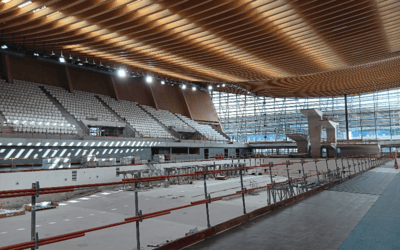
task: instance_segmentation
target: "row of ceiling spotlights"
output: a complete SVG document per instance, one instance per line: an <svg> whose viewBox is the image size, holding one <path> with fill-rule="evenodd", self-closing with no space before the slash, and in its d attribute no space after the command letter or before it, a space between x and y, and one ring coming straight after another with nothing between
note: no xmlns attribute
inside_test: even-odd
<svg viewBox="0 0 400 250"><path fill-rule="evenodd" d="M125 77L127 76L127 72L125 70L121 69L120 68L117 72L117 75L120 77ZM148 75L145 78L146 83L150 83L149 84L153 82L153 77ZM186 89L187 88L187 84L183 83L179 85L182 89ZM164 80L162 80L160 81L161 85L165 85L166 81ZM197 86L192 86L192 90L195 91L197 90ZM212 90L212 85L209 85L208 88L210 90ZM173 83L172 85L174 85Z"/></svg>
<svg viewBox="0 0 400 250"><path fill-rule="evenodd" d="M126 77L128 72L122 69L120 69L117 71L117 75L120 77ZM153 83L153 77L149 76L149 75L145 77L145 81L148 83ZM66 60L62 53L61 54L58 61L61 63L66 63ZM188 86L184 83L181 83L180 86L182 89L186 89L187 87ZM226 87L226 84L224 83L222 84L217 84L216 86L217 88L222 87ZM8 46L4 44L2 46L1 44L1 49L5 50L8 49ZM214 90L213 89L213 85L208 85L207 89L210 91ZM197 90L197 86L192 86L192 90L195 91ZM163 85L166 83L164 79L163 81L161 78L161 84ZM34 56L39 56L39 53L34 53ZM82 66L84 64L82 63L78 63L78 65ZM173 87L174 83L175 83L179 84L180 83L175 82L171 84ZM53 51L51 55L55 55ZM235 85L231 87L235 87L238 88ZM79 59L78 57L78 61L80 61Z"/></svg>
<svg viewBox="0 0 400 250"><path fill-rule="evenodd" d="M117 75L122 78L127 76L127 71L123 70L124 69L120 69L117 71ZM153 81L153 77L148 75L145 77L145 81L148 83L152 83ZM62 53L61 54L58 61L61 63L66 63L66 61ZM187 85L186 84L182 84L179 86L183 89L187 89ZM2 44L1 49L8 49L8 47L7 45L3 45ZM192 86L192 90L195 91L197 90L197 86ZM160 80L161 84L163 85L166 83L165 80ZM207 89L212 90L212 86L210 84ZM39 54L38 53L34 53L34 56L39 56Z"/></svg>

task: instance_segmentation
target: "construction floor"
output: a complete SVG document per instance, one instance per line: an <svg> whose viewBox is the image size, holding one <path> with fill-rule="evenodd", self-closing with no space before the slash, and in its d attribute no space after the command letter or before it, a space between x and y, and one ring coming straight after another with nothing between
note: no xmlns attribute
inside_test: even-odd
<svg viewBox="0 0 400 250"><path fill-rule="evenodd" d="M55 209L37 211L37 230L40 239L124 221L125 218L135 216L134 209L134 192L119 190L114 191L110 190L97 193L93 195L61 202L59 207ZM141 244L146 250L148 245L154 246L168 240L170 241L184 236L190 230L196 227L200 230L207 228L205 204L175 211L167 215L146 220L140 223ZM40 249L57 250L75 250L80 249L91 250L114 249L129 250L136 249L136 235L135 222L119 226L88 233L84 237L44 246L40 246ZM167 188L156 188L139 192L139 207L144 214L184 205L190 204L190 202L204 199L204 185L203 180L199 180L190 185L172 185ZM30 212L26 212L26 215L0 219L0 247L13 244L29 241L30 237ZM216 202L209 205L211 223L216 224L242 215L242 201L240 197ZM207 180L208 191L212 197L234 193L240 189L240 183L239 178L232 178L222 181L211 179ZM250 195L246 196L246 203L249 210L253 210L267 205L266 198L266 192L255 196ZM270 175L244 176L245 187L250 187L250 181L263 185L270 183ZM277 182L285 181L286 177L274 177Z"/></svg>
<svg viewBox="0 0 400 250"><path fill-rule="evenodd" d="M385 168L378 168L346 182L334 188L342 189L341 185L347 185L347 189L352 191L325 191L286 208L278 210L267 216L259 218L197 245L190 249L338 249L341 245L347 249L355 249L353 245L358 244L356 236L352 241L353 233L365 234L364 229L356 230L373 206L392 186L396 173ZM114 190L116 191L104 191L90 196L63 201L57 209L37 211L37 229L40 239L123 221L126 218L134 216L134 192L130 191ZM185 209L174 211L167 215L146 220L140 223L141 245L143 249L152 249L155 245L182 237L193 228L206 229L206 219L205 204ZM88 233L83 237L40 247L40 249L63 250L136 249L136 237L135 223L124 225ZM189 204L193 201L204 199L204 182L200 180L191 185L172 185L167 188L156 188L139 192L139 207L144 214ZM26 215L0 219L0 247L30 241L30 211ZM210 203L210 223L214 225L242 215L243 211L241 197ZM209 179L206 184L211 197L234 193L240 189L240 178L231 178L223 181ZM258 195L246 195L247 212L267 205L267 193L261 190ZM270 175L244 176L245 187L250 188L252 183L261 186L268 184L270 180ZM359 179L374 172L377 178L369 177L365 179L379 184L378 192L361 193L368 189L368 185L359 186ZM315 163L309 163L305 165L306 172L315 169ZM294 174L301 168L301 164L290 166ZM319 170L326 169L326 162L318 162ZM276 176L275 182L283 181L287 178ZM279 171L284 173L287 167L281 166ZM329 166L334 167L335 163L330 161ZM392 168L393 162L386 165ZM342 245L347 237L348 240Z"/></svg>
<svg viewBox="0 0 400 250"><path fill-rule="evenodd" d="M332 188L281 209L260 217L187 248L187 250L213 249L263 249L267 250L290 249L338 249L342 250L353 249L400 249L400 171L393 168L394 162L390 161L381 167L371 170Z"/></svg>

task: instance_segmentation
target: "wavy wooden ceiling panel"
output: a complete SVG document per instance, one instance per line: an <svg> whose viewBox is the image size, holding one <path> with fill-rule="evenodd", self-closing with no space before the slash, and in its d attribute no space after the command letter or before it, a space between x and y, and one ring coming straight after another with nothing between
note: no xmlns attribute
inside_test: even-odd
<svg viewBox="0 0 400 250"><path fill-rule="evenodd" d="M111 65L123 65L133 70L171 79L217 85L222 82L230 83L261 96L321 96L362 93L400 86L399 59L400 41L400 19L398 2L394 0L314 0L205 0L201 1L183 0L34 0L22 7L26 0L12 0L0 2L0 28L3 32L3 41L23 44L27 47L42 46L47 50L96 61ZM219 88L224 91L244 93L231 87Z"/></svg>

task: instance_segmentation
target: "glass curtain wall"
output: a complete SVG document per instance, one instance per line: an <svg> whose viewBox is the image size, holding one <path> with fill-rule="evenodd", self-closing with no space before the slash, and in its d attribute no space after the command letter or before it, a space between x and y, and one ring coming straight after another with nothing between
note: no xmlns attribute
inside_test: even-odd
<svg viewBox="0 0 400 250"><path fill-rule="evenodd" d="M285 141L290 139L286 137L286 134L295 133L308 134L308 130L307 119L301 114L300 110L314 108L322 110L325 116L339 123L338 132L338 139L346 139L345 106L345 101L344 96L334 97L312 98L290 98L256 97L245 95L234 94L216 91L210 92L212 100L225 133L230 136L233 141L249 142L254 141ZM381 140L400 139L400 89L384 91L360 95L348 96L349 139L376 140ZM323 131L323 137L327 135Z"/></svg>

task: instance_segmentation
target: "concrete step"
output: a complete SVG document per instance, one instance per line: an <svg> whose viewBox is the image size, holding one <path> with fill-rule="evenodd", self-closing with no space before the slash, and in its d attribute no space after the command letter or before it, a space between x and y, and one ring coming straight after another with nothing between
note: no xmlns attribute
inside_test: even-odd
<svg viewBox="0 0 400 250"><path fill-rule="evenodd" d="M85 128L82 128L82 126L58 101L43 87L41 86L38 87L46 94L46 95L49 99L59 110L63 116L70 124L75 126L76 129L77 127L78 135L80 136L84 136L87 134L83 131L85 131Z"/></svg>
<svg viewBox="0 0 400 250"><path fill-rule="evenodd" d="M226 134L220 129L214 125L212 124L210 124L211 127L220 134L227 139L230 140L230 137Z"/></svg>

